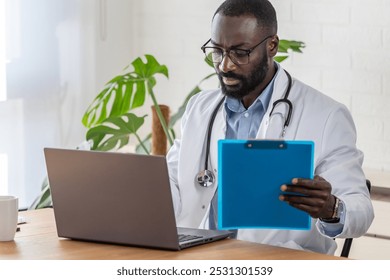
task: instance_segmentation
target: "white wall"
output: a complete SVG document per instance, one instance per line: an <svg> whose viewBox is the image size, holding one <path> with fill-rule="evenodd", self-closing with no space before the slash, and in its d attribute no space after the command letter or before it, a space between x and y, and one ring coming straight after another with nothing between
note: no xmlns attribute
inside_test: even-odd
<svg viewBox="0 0 390 280"><path fill-rule="evenodd" d="M355 120L358 132L358 146L365 152L365 166L378 169L390 170L390 110L386 107L390 100L390 16L390 1L374 0L370 1L354 0L339 0L335 1L323 0L296 0L292 1L278 0L273 2L278 11L283 11L280 15L280 36L290 38L296 38L308 43L303 55L295 55L288 65L295 76L317 88L348 106Z"/></svg>

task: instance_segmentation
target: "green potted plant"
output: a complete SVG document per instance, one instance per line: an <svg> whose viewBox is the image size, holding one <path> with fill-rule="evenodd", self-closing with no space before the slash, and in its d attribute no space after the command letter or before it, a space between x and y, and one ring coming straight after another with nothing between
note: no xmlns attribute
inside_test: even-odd
<svg viewBox="0 0 390 280"><path fill-rule="evenodd" d="M163 115L153 89L156 84L156 80L155 75L159 74L169 78L167 66L161 64L151 55L145 55L146 63L139 57L131 63L134 70L117 76L108 82L105 87L96 97L85 113L82 122L87 129L86 139L92 142L91 150L99 150L106 151L115 149L119 149L128 144L130 135L134 135L143 150L143 152L149 154L150 152L136 131L143 125L145 116L137 116L129 111L139 107L143 106L147 95L151 98L153 103L153 107L167 139L170 145L172 145L174 135ZM125 70L129 69L128 65Z"/></svg>

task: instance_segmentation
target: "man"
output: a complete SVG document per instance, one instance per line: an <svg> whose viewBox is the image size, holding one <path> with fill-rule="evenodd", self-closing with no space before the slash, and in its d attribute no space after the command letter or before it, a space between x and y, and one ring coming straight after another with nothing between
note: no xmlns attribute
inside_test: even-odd
<svg viewBox="0 0 390 280"><path fill-rule="evenodd" d="M208 168L217 174L217 140L225 138L240 139L256 138L261 139L311 140L315 142L315 179L296 178L288 185L281 186L282 191L301 193L306 196L282 195L279 199L310 214L312 218L312 226L310 231L241 229L237 233L237 239L269 244L273 245L333 254L336 248L334 238L359 237L367 231L373 219L373 210L362 169L363 154L356 148L356 133L354 123L346 107L293 78L288 99L293 105L290 122L283 133L284 120L269 117L273 102L283 97L289 84L288 74L273 60L278 48L277 23L275 10L267 0L226 0L217 10L212 20L211 31L211 38L202 48L205 53L213 62L221 84L221 89L201 92L191 99L182 120L182 140L176 140L167 157L177 220L179 226L208 228L215 224L214 215L216 207L212 201L217 189L217 182L211 187L201 187L196 180L196 174L205 167L208 124L214 110L216 113L211 132ZM275 107L273 114L281 114L287 117L289 108L285 103ZM259 187L262 181L259 177Z"/></svg>

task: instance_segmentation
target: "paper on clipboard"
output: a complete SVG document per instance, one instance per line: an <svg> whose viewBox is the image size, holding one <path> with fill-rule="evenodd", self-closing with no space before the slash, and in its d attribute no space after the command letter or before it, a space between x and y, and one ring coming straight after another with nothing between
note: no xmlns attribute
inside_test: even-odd
<svg viewBox="0 0 390 280"><path fill-rule="evenodd" d="M281 185L290 183L293 178L313 178L314 145L312 141L255 140L220 140L218 144L218 227L222 229L258 228L306 230L310 229L311 220L308 214L289 205L285 202L279 200L280 190Z"/></svg>

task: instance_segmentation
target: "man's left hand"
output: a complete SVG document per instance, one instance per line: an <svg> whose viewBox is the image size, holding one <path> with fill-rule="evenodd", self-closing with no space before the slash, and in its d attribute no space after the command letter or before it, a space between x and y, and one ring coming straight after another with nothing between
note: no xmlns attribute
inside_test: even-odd
<svg viewBox="0 0 390 280"><path fill-rule="evenodd" d="M335 203L335 197L331 193L332 188L329 182L319 176L315 176L313 180L300 178L294 178L291 185L281 185L281 191L289 193L280 195L279 199L288 203L292 206L308 213L311 217L327 219L332 217ZM294 195L295 192L298 195Z"/></svg>

